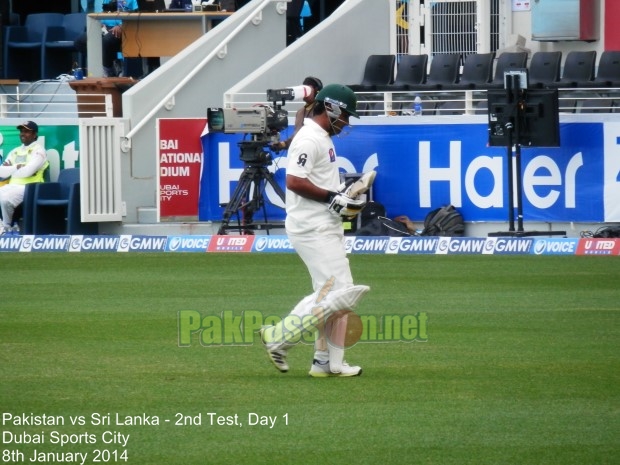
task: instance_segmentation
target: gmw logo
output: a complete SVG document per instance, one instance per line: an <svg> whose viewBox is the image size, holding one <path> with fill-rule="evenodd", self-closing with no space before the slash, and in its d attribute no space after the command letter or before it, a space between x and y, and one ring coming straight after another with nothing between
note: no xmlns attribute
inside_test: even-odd
<svg viewBox="0 0 620 465"><path fill-rule="evenodd" d="M69 246L69 236L23 236L20 251L24 252L35 251L66 251Z"/></svg>
<svg viewBox="0 0 620 465"><path fill-rule="evenodd" d="M430 254L434 253L438 242L438 239L434 237L390 237L385 250L385 254L397 254L401 252L410 253L419 253Z"/></svg>
<svg viewBox="0 0 620 465"><path fill-rule="evenodd" d="M522 238L487 238L484 247L483 254L492 254L496 252L498 253L513 254L528 253L530 252L533 241L532 239Z"/></svg>

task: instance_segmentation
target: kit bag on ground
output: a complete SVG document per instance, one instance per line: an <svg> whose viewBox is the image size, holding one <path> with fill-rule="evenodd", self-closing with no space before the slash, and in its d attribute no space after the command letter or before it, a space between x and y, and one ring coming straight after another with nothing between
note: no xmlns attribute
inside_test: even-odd
<svg viewBox="0 0 620 465"><path fill-rule="evenodd" d="M600 228L591 236L597 238L620 238L620 224L615 226L608 226Z"/></svg>
<svg viewBox="0 0 620 465"><path fill-rule="evenodd" d="M360 212L361 227L363 227L370 223L374 219L386 216L386 210L384 205L378 202L374 201L369 201Z"/></svg>
<svg viewBox="0 0 620 465"><path fill-rule="evenodd" d="M443 236L460 237L464 235L465 230L463 217L453 205L448 205L435 209L428 213L424 221L424 228L420 235L425 236Z"/></svg>
<svg viewBox="0 0 620 465"><path fill-rule="evenodd" d="M359 236L410 236L406 226L402 223L390 219L386 217L386 211L385 206L378 202L370 201L362 210L359 215L361 219L361 227L355 231L349 234Z"/></svg>
<svg viewBox="0 0 620 465"><path fill-rule="evenodd" d="M411 236L406 227L403 223L381 216L371 219L365 226L363 226L353 235L358 236L385 236L400 237Z"/></svg>
<svg viewBox="0 0 620 465"><path fill-rule="evenodd" d="M343 224L345 235L350 235L354 236L358 234L358 231L366 226L374 219L380 216L385 216L385 208L381 203L373 201L369 201L355 218L351 219L343 219Z"/></svg>

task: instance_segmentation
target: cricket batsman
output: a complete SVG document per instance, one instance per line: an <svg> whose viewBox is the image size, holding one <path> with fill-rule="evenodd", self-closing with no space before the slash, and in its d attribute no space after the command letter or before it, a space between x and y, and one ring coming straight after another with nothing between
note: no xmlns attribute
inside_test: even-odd
<svg viewBox="0 0 620 465"><path fill-rule="evenodd" d="M346 327L346 313L354 309L369 287L354 284L344 245L344 233L342 217L355 217L367 203L359 196L368 190L374 180L375 171L368 173L349 187L341 185L336 153L332 138L348 126L350 116L359 117L356 110L357 100L355 93L345 85L331 84L324 87L317 95L313 112L295 136L289 148L286 175L286 231L291 243L309 271L314 292L301 300L286 318L274 326L266 326L261 329L261 338L271 361L280 372L288 372L287 352L299 339L299 334L306 329L316 332L313 361L309 373L311 377L348 377L361 375L362 367L350 365L344 360L344 345L337 342L343 338L343 323L328 320L344 315L344 323ZM314 321L309 325L303 325L308 321Z"/></svg>

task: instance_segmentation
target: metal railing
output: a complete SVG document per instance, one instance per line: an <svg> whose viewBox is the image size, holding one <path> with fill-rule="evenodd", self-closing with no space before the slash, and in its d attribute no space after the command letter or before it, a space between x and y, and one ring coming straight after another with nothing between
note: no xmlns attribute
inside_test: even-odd
<svg viewBox="0 0 620 465"><path fill-rule="evenodd" d="M415 96L420 96L422 103L422 114L426 116L435 115L470 115L487 113L486 90L425 90L402 92L357 92L358 100L358 110L362 116L396 116L412 114ZM111 95L98 93L73 95L67 94L23 94L19 93L0 94L0 118L15 118L32 119L41 117L55 118L113 117L113 101ZM600 88L572 88L559 90L559 112L564 113L620 113L620 89ZM227 95L226 107L247 108L257 105L271 105L264 93L239 93ZM285 109L290 117L294 117L296 112L303 103L297 102L287 102ZM127 136L129 138L139 129L137 124Z"/></svg>
<svg viewBox="0 0 620 465"><path fill-rule="evenodd" d="M426 116L449 115L487 115L487 103L486 90L449 90L427 90L400 92L356 92L358 99L358 112L363 116L404 116L413 114L414 98L419 95L422 105L422 115ZM559 94L559 113L620 113L620 89L612 88L563 88L558 90ZM264 93L239 93L227 95L227 107L248 108L257 105L270 105ZM294 117L295 113L301 104L296 102L291 102L286 105L285 109L290 117Z"/></svg>
<svg viewBox="0 0 620 465"><path fill-rule="evenodd" d="M16 118L31 119L43 117L48 118L73 118L98 116L103 117L113 117L113 111L112 95L104 94L78 94L21 93L17 92L0 94L0 118Z"/></svg>
<svg viewBox="0 0 620 465"><path fill-rule="evenodd" d="M358 109L364 116L393 116L413 114L414 99L418 95L422 102L422 114L426 116L437 115L487 115L487 99L485 90L437 90L435 91L376 93L370 92L358 93ZM572 88L558 90L559 112L567 114L572 113L620 113L620 89L599 88L585 89Z"/></svg>

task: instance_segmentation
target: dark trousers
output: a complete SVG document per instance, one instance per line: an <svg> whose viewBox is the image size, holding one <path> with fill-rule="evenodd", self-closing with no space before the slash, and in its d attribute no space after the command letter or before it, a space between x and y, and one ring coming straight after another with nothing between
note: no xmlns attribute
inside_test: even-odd
<svg viewBox="0 0 620 465"><path fill-rule="evenodd" d="M111 33L107 33L102 38L102 65L107 68L111 68L113 66L113 62L117 59L118 54L121 50L121 39L114 37ZM74 43L77 50L86 55L87 49L87 39L86 32L77 38Z"/></svg>

